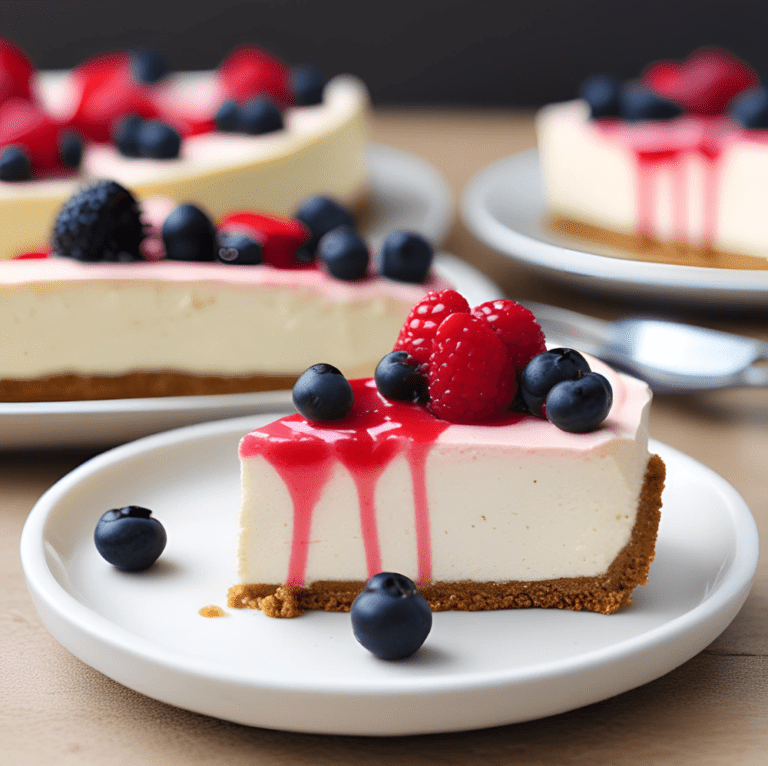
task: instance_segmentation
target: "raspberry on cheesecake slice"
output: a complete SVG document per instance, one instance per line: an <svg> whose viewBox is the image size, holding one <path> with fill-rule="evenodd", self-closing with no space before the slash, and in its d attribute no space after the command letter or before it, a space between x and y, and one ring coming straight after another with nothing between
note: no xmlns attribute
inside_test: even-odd
<svg viewBox="0 0 768 766"><path fill-rule="evenodd" d="M630 602L633 588L646 582L654 553L664 478L664 462L648 452L648 416L651 394L647 386L571 349L546 349L541 329L532 314L512 301L501 300L473 308L454 290L434 291L414 306L398 337L393 351L383 358L373 378L346 380L340 369L319 363L306 371L293 391L297 413L246 434L239 446L243 483L238 548L238 583L230 589L229 606L259 608L272 616L293 616L305 609L348 610L365 583L380 572L398 572L411 580L434 611L548 607L611 613Z"/></svg>

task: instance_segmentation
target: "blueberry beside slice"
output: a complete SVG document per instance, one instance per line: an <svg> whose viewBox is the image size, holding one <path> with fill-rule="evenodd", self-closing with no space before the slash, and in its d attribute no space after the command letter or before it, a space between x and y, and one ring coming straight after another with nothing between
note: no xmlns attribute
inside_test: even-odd
<svg viewBox="0 0 768 766"><path fill-rule="evenodd" d="M414 582L401 574L382 572L372 577L350 607L353 633L359 643L378 658L386 660L402 659L413 655L424 643L432 627L432 614L428 603L417 591Z"/></svg>
<svg viewBox="0 0 768 766"><path fill-rule="evenodd" d="M110 510L103 514L97 523L94 534L94 541L97 549L104 559L117 568L129 571L137 571L145 569L152 565L164 550L167 540L165 529L157 519L151 517L151 510L138 506L129 506Z"/></svg>

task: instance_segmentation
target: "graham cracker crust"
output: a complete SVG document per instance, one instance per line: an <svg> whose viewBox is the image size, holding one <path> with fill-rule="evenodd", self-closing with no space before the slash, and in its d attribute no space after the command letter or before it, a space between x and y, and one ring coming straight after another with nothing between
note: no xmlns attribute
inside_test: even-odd
<svg viewBox="0 0 768 766"><path fill-rule="evenodd" d="M172 371L144 372L138 371L116 376L88 376L73 374L63 374L43 378L23 380L0 380L0 402L41 402L94 400L244 393L291 389L299 375L206 376Z"/></svg>
<svg viewBox="0 0 768 766"><path fill-rule="evenodd" d="M596 577L563 578L537 581L479 582L436 582L417 586L419 592L428 602L433 611L481 611L503 609L554 608L610 614L631 603L631 595L636 586L647 584L649 568L654 556L666 470L665 464L658 455L652 455L649 460L639 500L637 518L629 541L604 574ZM228 607L260 609L272 617L296 617L308 608L345 613L366 584L362 581L317 581L307 588L268 584L234 585L228 592Z"/></svg>
<svg viewBox="0 0 768 766"><path fill-rule="evenodd" d="M685 243L678 242L674 243L664 242L647 237L628 235L559 216L546 218L546 225L556 232L604 246L606 250L598 253L605 256L623 258L615 252L616 249L627 251L624 258L658 263L713 268L751 270L768 270L768 259L760 257L728 252L711 248L698 248Z"/></svg>

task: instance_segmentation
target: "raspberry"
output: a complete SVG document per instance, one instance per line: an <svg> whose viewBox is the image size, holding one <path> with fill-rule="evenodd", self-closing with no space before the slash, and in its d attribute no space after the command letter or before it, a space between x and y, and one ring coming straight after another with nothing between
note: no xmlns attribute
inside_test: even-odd
<svg viewBox="0 0 768 766"><path fill-rule="evenodd" d="M510 362L518 372L536 355L546 350L544 333L530 311L512 300L500 299L481 304L472 309L472 315L486 321L506 346L508 350Z"/></svg>
<svg viewBox="0 0 768 766"><path fill-rule="evenodd" d="M34 68L29 60L22 51L6 39L0 38L0 103L15 97L27 99L33 99L31 84Z"/></svg>
<svg viewBox="0 0 768 766"><path fill-rule="evenodd" d="M517 388L515 378L504 374L509 367L507 350L504 344L487 323L471 314L455 313L445 319L437 329L433 342L433 350L429 360L429 383L430 409L438 418L459 423L473 423L481 421L509 406Z"/></svg>
<svg viewBox="0 0 768 766"><path fill-rule="evenodd" d="M428 363L432 349L432 340L438 327L445 318L455 313L469 313L470 307L464 297L454 290L444 290L442 291L431 291L418 303L414 306L407 318L399 334L393 350L404 350L424 367Z"/></svg>
<svg viewBox="0 0 768 766"><path fill-rule="evenodd" d="M256 95L268 95L278 107L285 108L294 102L290 79L290 71L282 62L257 46L247 45L237 49L221 64L218 73L225 96L241 103Z"/></svg>
<svg viewBox="0 0 768 766"><path fill-rule="evenodd" d="M54 120L36 102L20 98L10 98L0 106L0 146L15 145L23 149L31 161L33 174L36 175L65 168L60 152L59 139L62 130L60 125Z"/></svg>

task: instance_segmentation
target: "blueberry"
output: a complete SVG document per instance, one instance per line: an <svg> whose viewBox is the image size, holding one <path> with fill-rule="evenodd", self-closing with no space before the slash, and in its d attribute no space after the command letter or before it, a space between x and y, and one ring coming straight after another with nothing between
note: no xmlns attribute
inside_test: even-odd
<svg viewBox="0 0 768 766"><path fill-rule="evenodd" d="M354 401L354 395L350 383L337 368L329 364L316 364L306 370L298 379L294 386L292 395L293 403L298 412L308 420L315 421L337 420L345 417L351 409Z"/></svg>
<svg viewBox="0 0 768 766"><path fill-rule="evenodd" d="M382 572L372 577L354 601L351 608L351 618L353 633L359 643L378 658L388 660L402 659L413 655L424 643L432 627L432 614L428 603L417 591L414 582L401 574Z"/></svg>
<svg viewBox="0 0 768 766"><path fill-rule="evenodd" d="M610 75L595 75L585 80L580 89L579 95L582 99L586 100L590 108L590 115L593 120L605 117L615 117L619 115L619 99L621 84L618 78Z"/></svg>
<svg viewBox="0 0 768 766"><path fill-rule="evenodd" d="M323 91L325 84L325 80L317 69L313 66L299 66L293 68L290 73L291 81L291 86L297 106L310 106L322 103L323 99Z"/></svg>
<svg viewBox="0 0 768 766"><path fill-rule="evenodd" d="M402 350L391 352L382 358L376 368L374 378L377 388L381 395L389 399L401 401L416 401L426 395L427 379L418 371L419 363Z"/></svg>
<svg viewBox="0 0 768 766"><path fill-rule="evenodd" d="M768 129L768 91L762 87L756 87L743 92L735 98L730 107L730 116L743 127L749 129Z"/></svg>
<svg viewBox="0 0 768 766"><path fill-rule="evenodd" d="M268 96L260 96L251 99L242 106L240 114L240 131L252 135L258 135L281 130L284 126L282 115L279 109Z"/></svg>
<svg viewBox="0 0 768 766"><path fill-rule="evenodd" d="M132 113L116 123L112 131L112 140L121 155L128 157L140 157L139 138L139 129L143 122L143 118Z"/></svg>
<svg viewBox="0 0 768 766"><path fill-rule="evenodd" d="M655 120L666 120L680 116L683 112L682 108L676 103L658 95L645 86L637 82L630 82L622 87L619 98L620 108L620 116L626 120L632 121Z"/></svg>
<svg viewBox="0 0 768 766"><path fill-rule="evenodd" d="M142 46L132 50L132 59L134 79L145 84L154 84L163 78L168 73L168 68L164 56L152 48Z"/></svg>
<svg viewBox="0 0 768 766"><path fill-rule="evenodd" d="M558 348L537 355L530 360L523 370L520 380L520 392L523 400L531 413L543 418L542 407L551 388L561 381L577 379L591 371L586 359L578 352L572 349Z"/></svg>
<svg viewBox="0 0 768 766"><path fill-rule="evenodd" d="M171 126L164 122L157 120L146 120L139 125L137 139L140 156L155 159L173 159L179 156L181 145L181 138L179 133Z"/></svg>
<svg viewBox="0 0 768 766"><path fill-rule="evenodd" d="M224 263L239 265L254 265L262 263L263 253L262 245L247 234L226 232L220 234L218 238L217 260Z"/></svg>
<svg viewBox="0 0 768 766"><path fill-rule="evenodd" d="M62 159L67 166L73 169L78 169L82 161L83 149L83 141L81 136L76 132L72 130L65 130L59 137L59 149Z"/></svg>
<svg viewBox="0 0 768 766"><path fill-rule="evenodd" d="M325 266L330 274L339 280L350 281L361 279L366 275L370 259L369 249L365 241L356 232L344 227L338 227L324 235L318 244L317 251L317 256Z"/></svg>
<svg viewBox="0 0 768 766"><path fill-rule="evenodd" d="M110 510L103 514L97 523L94 534L94 541L97 549L104 559L117 568L129 571L136 571L145 569L152 565L164 550L167 539L165 529L157 519L151 517L151 510L137 506L129 506Z"/></svg>
<svg viewBox="0 0 768 766"><path fill-rule="evenodd" d="M546 398L545 411L547 419L561 430L577 433L583 433L594 430L607 416L612 404L612 389L608 380L602 374L591 372L575 380L566 380L556 384L550 391Z"/></svg>
<svg viewBox="0 0 768 766"><path fill-rule="evenodd" d="M383 243L381 251L381 274L389 279L411 283L422 283L426 278L432 263L433 255L432 245L421 235L405 231L396 231L387 236Z"/></svg>
<svg viewBox="0 0 768 766"><path fill-rule="evenodd" d="M306 246L309 251L314 253L322 236L333 229L342 226L354 230L356 225L353 215L347 208L331 198L320 196L313 196L302 202L294 217L306 226L311 231L311 237Z"/></svg>
<svg viewBox="0 0 768 766"><path fill-rule="evenodd" d="M228 99L221 104L215 115L214 120L217 130L224 132L239 132L241 118L239 104L234 100Z"/></svg>
<svg viewBox="0 0 768 766"><path fill-rule="evenodd" d="M16 182L32 180L32 167L30 158L22 148L17 146L9 146L0 151L0 181Z"/></svg>
<svg viewBox="0 0 768 766"><path fill-rule="evenodd" d="M190 204L183 204L176 208L165 220L162 227L162 237L165 248L165 257L172 260L187 261L210 261L215 259L215 247L216 233L214 225L207 215L199 208Z"/></svg>

